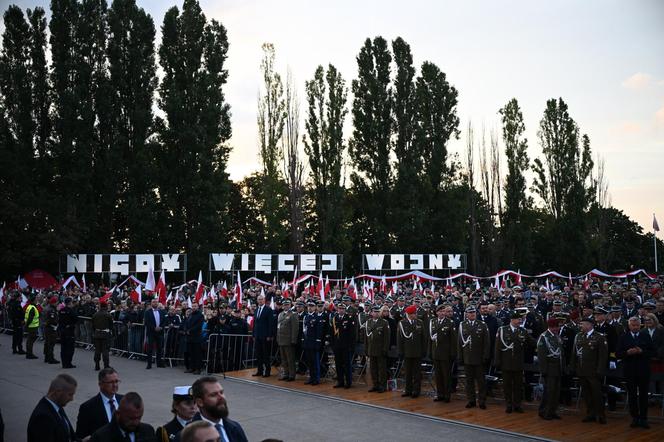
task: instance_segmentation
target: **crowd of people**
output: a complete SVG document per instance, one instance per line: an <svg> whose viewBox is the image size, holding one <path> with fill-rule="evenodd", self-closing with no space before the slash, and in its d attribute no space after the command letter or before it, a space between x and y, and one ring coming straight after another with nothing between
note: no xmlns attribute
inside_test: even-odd
<svg viewBox="0 0 664 442"><path fill-rule="evenodd" d="M47 393L37 404L30 417L27 428L27 442L165 442L174 441L187 442L247 442L247 437L241 425L228 417L229 411L223 388L217 378L210 376L199 377L191 386L174 387L172 398L173 419L156 428L142 421L145 403L138 392L118 393L121 381L118 372L110 366L98 372L99 393L82 403L79 408L75 428L65 410L66 405L74 399L77 387L77 379L66 373L57 375L51 382Z"/></svg>
<svg viewBox="0 0 664 442"><path fill-rule="evenodd" d="M245 347L238 358L255 360L256 376L270 377L273 366L281 367L279 379L289 383L306 374L305 384L316 385L329 374L336 378L335 388L351 388L356 367L369 365L370 393L383 393L390 388L388 380L398 377L404 380L403 396L418 397L421 393L423 362L430 363L435 392L434 401L449 402L462 373L465 378L466 407L486 409L486 396L494 394L496 381L501 379L506 413L523 413L523 402L540 398L539 415L544 420L560 419L558 407L571 404L574 390L581 393L584 401L583 422L606 423L606 408L612 410L623 391L627 393L633 427L649 428L647 416L651 393L662 394L664 365L664 299L660 281L647 278L614 282L596 279L574 285L565 280L511 287L476 287L474 281L443 287L428 282L408 281L359 294L341 283L322 296L317 290L283 291L277 285L245 287L241 303L224 297L193 299L195 285L180 287L166 306L155 297L143 304L130 301L131 288L114 292L109 299L100 301L105 288L82 293L77 289L27 297L30 303L22 308L18 291L6 307L14 332L14 352L35 359L34 344L39 332L44 336L44 362L58 363L53 354L53 345L58 335L61 341L61 359L64 368L70 368L81 317L89 318L95 347L95 370L109 367L109 344L117 331L115 324L141 324L148 369L163 366L164 352L170 348L168 340L176 335L183 346L186 372L200 374L206 363L208 373L226 367L241 368L239 361L217 360L224 359L217 336L240 336ZM22 348L23 331L26 336L26 353Z"/></svg>

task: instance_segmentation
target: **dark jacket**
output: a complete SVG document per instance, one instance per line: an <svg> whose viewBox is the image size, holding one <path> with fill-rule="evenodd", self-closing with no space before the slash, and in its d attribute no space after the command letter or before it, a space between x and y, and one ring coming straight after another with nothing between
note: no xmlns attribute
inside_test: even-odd
<svg viewBox="0 0 664 442"><path fill-rule="evenodd" d="M246 435L240 424L230 419L223 419L223 426L229 440L228 442L248 442ZM192 422L202 420L199 412L193 417ZM179 442L181 432L175 436L174 441Z"/></svg>
<svg viewBox="0 0 664 442"><path fill-rule="evenodd" d="M113 420L95 432L89 442L123 442L127 440L123 435L114 417ZM141 422L138 429L135 433L135 442L157 442L155 432L152 426Z"/></svg>
<svg viewBox="0 0 664 442"><path fill-rule="evenodd" d="M616 350L616 357L623 360L623 377L628 378L646 377L650 375L650 358L653 353L653 346L651 338L647 331L641 330L635 339L630 331L620 336ZM643 352L638 354L628 355L627 350L640 346Z"/></svg>
<svg viewBox="0 0 664 442"><path fill-rule="evenodd" d="M81 439L91 435L97 430L109 423L104 403L103 404L101 392L80 405L77 419L76 434ZM115 398L118 404L124 395L116 394Z"/></svg>
<svg viewBox="0 0 664 442"><path fill-rule="evenodd" d="M203 341L202 330L204 319L202 312L199 310L191 313L191 315L185 320L184 325L184 330L187 337L187 342L194 343L202 343Z"/></svg>
<svg viewBox="0 0 664 442"><path fill-rule="evenodd" d="M262 310L260 306L256 309L255 317L254 315L253 331L252 333L255 338L261 338L274 337L275 328L274 313L271 308L267 305L262 305ZM259 309L261 309L260 316L258 313Z"/></svg>
<svg viewBox="0 0 664 442"><path fill-rule="evenodd" d="M166 439L171 440L184 428L180 423L176 417L175 417L163 426L156 429L156 435L159 442L163 439L162 433L166 433Z"/></svg>
<svg viewBox="0 0 664 442"><path fill-rule="evenodd" d="M71 437L68 434L64 422L58 413L44 396L38 403L31 415L28 423L27 432L27 442L68 442L77 440L75 436L73 427L69 421L66 423L69 424Z"/></svg>
<svg viewBox="0 0 664 442"><path fill-rule="evenodd" d="M155 329L156 325L153 309L150 308L145 311L144 316L144 323L146 331L148 337L162 334L165 326L166 318L166 313L162 310L157 310L159 315L160 322L159 325L161 329L158 333Z"/></svg>

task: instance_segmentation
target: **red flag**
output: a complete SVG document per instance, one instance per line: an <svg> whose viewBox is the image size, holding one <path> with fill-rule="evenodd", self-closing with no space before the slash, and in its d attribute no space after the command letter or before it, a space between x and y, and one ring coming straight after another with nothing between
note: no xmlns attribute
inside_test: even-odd
<svg viewBox="0 0 664 442"><path fill-rule="evenodd" d="M347 289L348 291L348 295L353 299L357 299L356 286L354 281L354 277L351 277L351 280L349 284Z"/></svg>
<svg viewBox="0 0 664 442"><path fill-rule="evenodd" d="M164 269L162 270L160 275L159 280L154 291L158 294L160 303L165 304L167 301L167 296L166 292L167 292Z"/></svg>
<svg viewBox="0 0 664 442"><path fill-rule="evenodd" d="M324 282L323 280L322 273L321 271L317 284L317 291L319 295L321 300L325 300Z"/></svg>
<svg viewBox="0 0 664 442"><path fill-rule="evenodd" d="M154 273L152 267L150 265L145 285L145 290L151 292L155 291L156 284L155 283Z"/></svg>
<svg viewBox="0 0 664 442"><path fill-rule="evenodd" d="M329 278L329 274L326 278L326 280L324 288L324 294L326 298L328 297L331 291L331 288Z"/></svg>
<svg viewBox="0 0 664 442"><path fill-rule="evenodd" d="M199 271L199 274L197 284L197 288L195 294L195 302L198 303L203 295L204 291L204 286L202 282L202 271Z"/></svg>
<svg viewBox="0 0 664 442"><path fill-rule="evenodd" d="M227 298L228 296L228 291L226 281L224 281L222 288L220 293L222 297Z"/></svg>
<svg viewBox="0 0 664 442"><path fill-rule="evenodd" d="M134 303L138 303L137 304L142 302L142 289L140 285L137 285L134 289L130 294L130 297Z"/></svg>
<svg viewBox="0 0 664 442"><path fill-rule="evenodd" d="M385 275L382 275L381 281L380 282L379 291L383 293L386 293L387 289L387 284Z"/></svg>

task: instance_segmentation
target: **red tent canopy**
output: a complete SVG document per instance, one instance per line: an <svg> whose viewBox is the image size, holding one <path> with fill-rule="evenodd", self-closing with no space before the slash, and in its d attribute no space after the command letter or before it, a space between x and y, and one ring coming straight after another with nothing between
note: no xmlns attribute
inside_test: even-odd
<svg viewBox="0 0 664 442"><path fill-rule="evenodd" d="M57 284L56 279L46 271L37 269L25 274L24 278L30 287L37 289L44 289L48 288Z"/></svg>

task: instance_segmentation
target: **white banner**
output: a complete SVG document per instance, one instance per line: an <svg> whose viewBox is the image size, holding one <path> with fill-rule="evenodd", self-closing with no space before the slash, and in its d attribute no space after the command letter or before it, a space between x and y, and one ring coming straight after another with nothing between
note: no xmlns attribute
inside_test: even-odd
<svg viewBox="0 0 664 442"><path fill-rule="evenodd" d="M294 272L296 269L301 272L317 271L330 272L337 272L342 270L343 264L343 256L335 254L251 254L211 253L209 259L209 267L210 271L247 271L267 273L278 272Z"/></svg>

